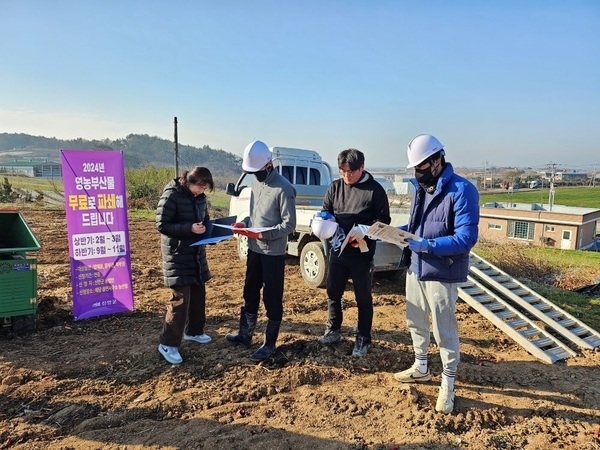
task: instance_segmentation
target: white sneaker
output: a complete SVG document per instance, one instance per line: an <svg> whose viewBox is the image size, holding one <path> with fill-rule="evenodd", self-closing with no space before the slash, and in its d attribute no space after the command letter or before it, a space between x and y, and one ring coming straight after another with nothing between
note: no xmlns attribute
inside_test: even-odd
<svg viewBox="0 0 600 450"><path fill-rule="evenodd" d="M206 344L212 341L211 337L205 334L197 335L193 336L185 334L183 336L183 340L194 341L201 344Z"/></svg>
<svg viewBox="0 0 600 450"><path fill-rule="evenodd" d="M454 390L450 391L448 386L443 385L439 387L439 392L435 408L436 411L441 412L445 414L450 414L453 410L454 404L455 394Z"/></svg>
<svg viewBox="0 0 600 450"><path fill-rule="evenodd" d="M393 376L396 380L404 383L425 382L431 380L431 374L428 368L426 373L421 373L416 363L409 368L403 371L395 373Z"/></svg>
<svg viewBox="0 0 600 450"><path fill-rule="evenodd" d="M177 347L167 346L159 344L158 349L159 353L164 357L166 361L172 364L177 364L182 363L183 360L179 352Z"/></svg>

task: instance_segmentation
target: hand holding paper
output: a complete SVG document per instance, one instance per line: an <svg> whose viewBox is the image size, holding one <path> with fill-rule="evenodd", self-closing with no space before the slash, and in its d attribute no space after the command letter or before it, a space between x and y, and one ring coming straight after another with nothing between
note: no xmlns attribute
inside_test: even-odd
<svg viewBox="0 0 600 450"><path fill-rule="evenodd" d="M214 244L230 238L234 235L231 230L231 224L235 222L236 216L228 216L230 217L220 218L208 221L205 224L200 222L192 225L192 232L202 235L202 239L190 245L193 246Z"/></svg>
<svg viewBox="0 0 600 450"><path fill-rule="evenodd" d="M365 238L365 232L361 226L355 226L350 230L349 235L349 242L352 247L356 248L358 247L363 253L368 251L368 247L366 242L364 238Z"/></svg>
<svg viewBox="0 0 600 450"><path fill-rule="evenodd" d="M358 226L355 226L348 232L349 240L359 241L357 240L364 239L365 234L362 229Z"/></svg>
<svg viewBox="0 0 600 450"><path fill-rule="evenodd" d="M260 237L260 232L255 231L251 229L242 228L236 227L233 228L233 233L245 236L249 238L255 239L259 239Z"/></svg>
<svg viewBox="0 0 600 450"><path fill-rule="evenodd" d="M408 239L420 239L419 237L402 229L387 225L380 222L376 222L367 229L365 233L368 236L372 239L378 239L395 244L401 247L405 247L408 246Z"/></svg>
<svg viewBox="0 0 600 450"><path fill-rule="evenodd" d="M250 229L247 229L245 224L242 222L236 222L232 224L232 233L237 234L245 236L249 238L258 239L260 236L260 232L255 231Z"/></svg>
<svg viewBox="0 0 600 450"><path fill-rule="evenodd" d="M407 238L406 241L410 250L417 253L427 252L429 249L429 242L427 239L415 237L413 238Z"/></svg>
<svg viewBox="0 0 600 450"><path fill-rule="evenodd" d="M205 225L201 222L196 222L198 223L193 223L191 229L192 233L197 234L204 234L206 231L207 230Z"/></svg>
<svg viewBox="0 0 600 450"><path fill-rule="evenodd" d="M364 239L365 235L365 231L368 227L361 225L356 225L347 234L345 239L340 248L339 252L341 253L344 249L347 244L355 248L358 247L361 252L368 252L368 247L366 242Z"/></svg>

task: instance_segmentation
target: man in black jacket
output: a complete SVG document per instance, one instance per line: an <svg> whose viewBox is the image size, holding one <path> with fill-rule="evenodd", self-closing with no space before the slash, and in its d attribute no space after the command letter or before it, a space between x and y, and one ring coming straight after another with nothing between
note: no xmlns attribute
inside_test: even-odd
<svg viewBox="0 0 600 450"><path fill-rule="evenodd" d="M328 321L325 333L318 341L324 344L331 344L341 340L341 327L343 316L341 301L348 279L352 277L354 290L358 311L358 331L352 356L360 357L366 354L371 344L371 332L373 316L372 286L373 260L376 242L366 238L366 251L360 249L357 242L347 245L340 254L341 243L355 225L370 225L378 221L387 224L391 222L389 204L386 192L370 173L364 170L364 153L355 149L347 149L338 154L338 163L340 178L331 184L324 198L323 210L333 214L338 224L338 230L332 239L328 260L327 292L328 298Z"/></svg>

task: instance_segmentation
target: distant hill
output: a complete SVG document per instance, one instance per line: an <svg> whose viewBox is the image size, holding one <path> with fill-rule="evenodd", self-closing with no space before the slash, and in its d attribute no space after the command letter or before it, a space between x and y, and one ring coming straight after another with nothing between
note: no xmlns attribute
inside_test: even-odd
<svg viewBox="0 0 600 450"><path fill-rule="evenodd" d="M108 139L98 140L88 140L80 138L67 140L37 136L20 133L0 133L0 159L4 160L11 159L23 160L31 157L40 158L48 158L49 161L60 162L60 149L69 149L123 150L126 168L138 168L146 166L163 167L167 166L175 167L174 142L154 136L130 134L122 139L112 140ZM199 165L208 167L215 177L237 178L241 170L241 158L229 152L213 149L206 145L201 148L178 144L179 158L179 168L184 169Z"/></svg>

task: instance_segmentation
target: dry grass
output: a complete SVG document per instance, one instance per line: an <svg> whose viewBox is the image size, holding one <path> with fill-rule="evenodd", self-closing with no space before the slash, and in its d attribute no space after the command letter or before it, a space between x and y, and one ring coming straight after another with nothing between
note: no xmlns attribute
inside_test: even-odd
<svg viewBox="0 0 600 450"><path fill-rule="evenodd" d="M504 244L500 245L486 241L479 241L474 251L508 274L518 279L527 279L535 283L554 287L559 289L572 290L595 283L598 276L598 270L591 267L581 266L574 266L569 263L561 264L560 260L548 258L544 250L537 247L515 244Z"/></svg>

